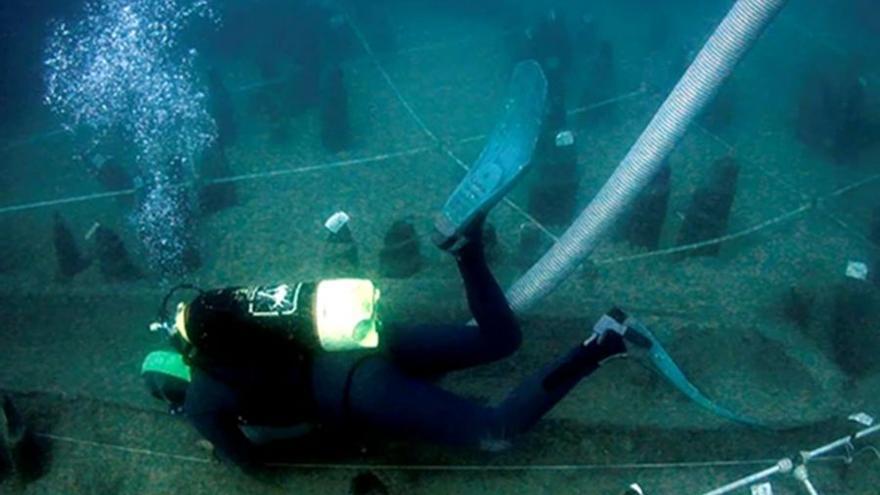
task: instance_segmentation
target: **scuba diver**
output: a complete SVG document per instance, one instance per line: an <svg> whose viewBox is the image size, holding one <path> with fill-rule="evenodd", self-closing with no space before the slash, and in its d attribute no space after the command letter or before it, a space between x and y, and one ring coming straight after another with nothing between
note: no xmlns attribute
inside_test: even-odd
<svg viewBox="0 0 880 495"><path fill-rule="evenodd" d="M497 407L485 407L441 388L431 382L446 373L500 360L517 351L522 339L517 321L498 285L486 265L481 238L482 215L472 220L459 248L453 251L477 326L432 324L401 326L378 322L375 311L379 293L369 280L341 279L272 287L228 288L199 293L191 303L179 306L173 337L177 341L182 354L160 351L149 355L143 369L155 395L168 399L214 447L216 455L244 467L255 467L271 459L272 448L260 439L273 430L289 440L314 429L369 431L404 439L415 439L495 450L505 447L512 436L531 427L578 383L608 359L625 354L628 346L646 342L627 323L627 316L617 308L602 317L585 339L548 367L525 380Z"/></svg>
<svg viewBox="0 0 880 495"><path fill-rule="evenodd" d="M476 325L423 324L410 326L381 321L377 312L380 292L369 279L336 279L282 285L199 290L191 301L178 303L175 317L165 314L152 329L167 331L174 349L151 352L141 370L151 391L185 416L213 446L215 455L249 469L272 461L274 441L300 439L314 432L367 431L385 436L496 450L505 447L513 436L529 429L576 385L610 359L636 352L643 355L657 346L656 340L645 327L616 307L601 317L591 330L565 354L517 385L499 405L485 406L451 393L433 382L442 375L496 361L511 355L522 343L519 325L484 257L482 238L483 219L527 169L542 125L547 84L539 65L531 60L516 65L504 113L489 138L487 146L435 218L435 243L455 258ZM174 290L162 301L165 308Z"/></svg>

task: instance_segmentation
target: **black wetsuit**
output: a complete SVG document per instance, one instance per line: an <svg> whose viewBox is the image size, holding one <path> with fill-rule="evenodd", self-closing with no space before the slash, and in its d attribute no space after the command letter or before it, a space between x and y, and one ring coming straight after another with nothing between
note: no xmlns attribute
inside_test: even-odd
<svg viewBox="0 0 880 495"><path fill-rule="evenodd" d="M243 433L240 426L247 423L289 425L300 421L340 429L354 427L395 437L461 445L497 445L530 427L605 359L626 351L620 336L614 332L575 347L551 365L521 382L498 406L484 406L440 388L430 380L443 374L499 360L515 352L521 343L520 329L503 293L486 265L480 242L470 243L461 250L457 258L470 309L479 326L449 325L387 326L382 330L382 351L323 353L292 362L270 357L252 363L194 366L192 381L186 396L185 413L199 432L214 445L219 455L240 464L251 465L264 461L262 453Z"/></svg>

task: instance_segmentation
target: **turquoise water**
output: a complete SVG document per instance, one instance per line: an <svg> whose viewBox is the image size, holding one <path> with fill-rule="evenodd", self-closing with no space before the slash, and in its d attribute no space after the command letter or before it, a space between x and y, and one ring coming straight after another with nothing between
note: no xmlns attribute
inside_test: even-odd
<svg viewBox="0 0 880 495"><path fill-rule="evenodd" d="M78 19L80 5L3 6L3 21L8 27L0 131L0 286L4 324L0 334L0 382L51 447L51 461L43 477L27 484L14 476L5 483L14 493L212 493L346 492L351 477L371 464L392 493L618 493L635 481L649 493L700 493L846 434L858 426L845 419L855 411L876 415L879 304L876 284L845 277L848 262L864 262L871 271L880 256L871 225L878 206L876 139L842 161L829 155L825 141L805 143L796 134L804 87L823 77L831 87L861 85L869 136L878 125L878 31L869 2L791 1L735 72L724 95L734 103L727 124L693 126L670 158L672 173L669 202L658 249L674 247L695 190L705 182L711 162L732 154L740 164L739 178L726 234L743 234L722 243L718 256L683 258L646 252L610 235L591 255L590 262L537 307L523 315L524 348L509 360L447 377L444 386L486 400L499 400L518 379L585 337L593 320L615 303L646 320L696 385L730 408L786 428L778 432L754 431L732 425L699 409L657 377L630 362L614 362L585 381L509 451L495 455L397 443L252 479L214 462L185 423L169 416L144 390L137 372L143 355L158 343L146 329L166 288L182 279L207 287L312 279L338 275L322 224L334 211L346 210L359 255L359 272L378 280L388 302L388 318L458 321L468 317L453 262L423 239L423 269L407 280L385 278L378 260L384 234L395 220L410 219L419 234L430 234L430 217L465 172L453 157L468 165L476 158L498 113L524 30L541 16L542 6L499 1L479 6L444 2L384 2L337 20L350 43L342 64L348 95L350 141L343 151L329 151L322 142L319 106L296 107L296 83L309 42L294 30L302 11L284 1L212 3L222 23L194 22L182 33L181 46L199 50L191 70L199 82L213 66L231 95L238 137L226 151L237 205L199 218L194 228L202 264L182 277L152 270L128 203L97 195L107 192L72 156L83 151L83 135L56 132L67 121L42 103L48 18ZM573 40L571 69L565 79L566 106L576 135L578 165L574 202L580 211L600 189L662 101L664 84L719 21L731 2L627 2L567 2L559 5ZM52 230L52 213L60 212L84 252L94 243L83 238L95 221L114 229L145 276L135 281L107 281L96 264L68 280L59 280ZM525 269L520 262L521 230L538 177L532 174L489 217L499 236L492 267L504 287L512 284ZM849 466L831 462L811 466L811 477L821 493L875 493L877 458L863 450ZM613 46L613 72L601 89L596 74L599 40ZM791 477L774 479L774 493L805 493ZM564 231L564 225L543 225L547 242ZM792 293L806 310L801 323L792 314ZM592 36L581 27L584 14L593 20ZM130 149L117 144L107 147L123 157ZM362 31L372 57L351 29ZM143 170L130 155L124 166Z"/></svg>

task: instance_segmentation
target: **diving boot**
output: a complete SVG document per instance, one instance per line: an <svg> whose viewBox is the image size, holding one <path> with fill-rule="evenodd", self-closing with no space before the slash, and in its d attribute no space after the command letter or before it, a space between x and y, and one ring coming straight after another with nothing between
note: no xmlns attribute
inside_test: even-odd
<svg viewBox="0 0 880 495"><path fill-rule="evenodd" d="M643 364L650 367L651 363L650 352L656 339L646 327L636 320L627 316L621 309L614 307L600 318L593 327L593 335L598 335L601 339L608 332L613 332L618 334L623 338L626 349L626 356L638 359Z"/></svg>

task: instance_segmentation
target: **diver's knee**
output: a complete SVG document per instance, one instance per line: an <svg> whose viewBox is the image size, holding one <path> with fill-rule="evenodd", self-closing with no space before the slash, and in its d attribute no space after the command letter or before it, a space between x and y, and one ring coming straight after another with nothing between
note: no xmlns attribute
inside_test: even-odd
<svg viewBox="0 0 880 495"><path fill-rule="evenodd" d="M492 344L495 354L494 358L499 359L508 357L515 353L521 346L523 338L519 326L515 323L506 325L503 331L494 333L503 337L498 337Z"/></svg>
<svg viewBox="0 0 880 495"><path fill-rule="evenodd" d="M522 333L519 325L515 321L510 324L510 328L508 334L506 345L506 355L510 355L515 353L521 346L523 341Z"/></svg>

